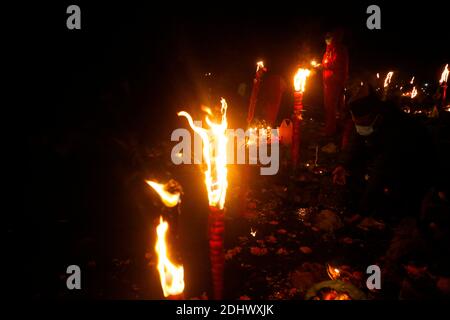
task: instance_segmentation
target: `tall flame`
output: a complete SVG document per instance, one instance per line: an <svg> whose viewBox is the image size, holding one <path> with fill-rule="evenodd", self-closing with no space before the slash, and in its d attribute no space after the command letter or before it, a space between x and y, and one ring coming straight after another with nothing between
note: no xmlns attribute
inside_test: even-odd
<svg viewBox="0 0 450 320"><path fill-rule="evenodd" d="M384 82L384 86L385 88L390 84L391 80L392 77L394 72L390 71L387 75Z"/></svg>
<svg viewBox="0 0 450 320"><path fill-rule="evenodd" d="M168 184L160 184L154 181L147 180L146 183L150 186L157 192L165 206L169 207L173 207L177 205L179 203L180 199L180 194L179 192L171 193L166 190Z"/></svg>
<svg viewBox="0 0 450 320"><path fill-rule="evenodd" d="M310 75L310 70L301 68L300 67L294 77L294 90L302 93L305 91L306 78Z"/></svg>
<svg viewBox="0 0 450 320"><path fill-rule="evenodd" d="M164 297L179 295L183 292L185 286L184 279L184 269L182 265L180 266L175 265L169 260L168 255L168 251L166 243L166 233L168 229L168 223L160 216L160 223L156 229L157 233L157 241L155 246L155 250L157 254L158 258L158 263L157 268L159 272L161 284L163 291Z"/></svg>
<svg viewBox="0 0 450 320"><path fill-rule="evenodd" d="M208 130L195 125L190 114L184 111L179 112L177 116L182 116L186 117L191 128L200 135L203 143L203 156L206 164L205 177L205 182L208 195L209 205L221 209L225 208L224 207L228 183L227 178L227 139L226 135L227 123L226 113L227 109L227 102L222 97L221 102L221 113L222 117L220 123L215 123L211 121L208 115L205 118L206 123L211 128Z"/></svg>
<svg viewBox="0 0 450 320"><path fill-rule="evenodd" d="M440 78L439 83L442 84L443 82L447 82L448 78L449 71L448 66L448 65L447 63L446 66L445 66Z"/></svg>
<svg viewBox="0 0 450 320"><path fill-rule="evenodd" d="M260 71L259 70L264 68L264 63L263 61L259 61L258 63L257 61L257 67L256 72Z"/></svg>

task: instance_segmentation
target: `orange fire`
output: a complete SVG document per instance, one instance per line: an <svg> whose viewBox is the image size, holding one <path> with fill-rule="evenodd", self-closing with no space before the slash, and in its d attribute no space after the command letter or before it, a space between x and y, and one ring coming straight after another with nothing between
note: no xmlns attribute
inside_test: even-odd
<svg viewBox="0 0 450 320"><path fill-rule="evenodd" d="M294 77L294 87L295 91L303 93L305 90L306 79L310 74L310 70L301 68L300 67Z"/></svg>
<svg viewBox="0 0 450 320"><path fill-rule="evenodd" d="M336 268L335 268L328 264L327 267L327 272L330 279L335 280L339 279L340 275L340 270Z"/></svg>
<svg viewBox="0 0 450 320"><path fill-rule="evenodd" d="M227 123L226 113L227 109L227 102L222 97L221 102L221 113L222 117L220 123L215 123L211 121L208 115L205 118L206 123L210 128L209 130L196 126L190 114L184 111L179 112L177 116L182 116L186 117L191 128L200 135L203 143L203 156L206 164L205 177L205 182L207 190L209 202L209 205L220 209L224 208L226 193L228 185L227 176L227 139L226 135Z"/></svg>
<svg viewBox="0 0 450 320"><path fill-rule="evenodd" d="M392 77L394 72L390 71L387 75L384 82L384 86L385 88L390 84L391 80Z"/></svg>
<svg viewBox="0 0 450 320"><path fill-rule="evenodd" d="M311 62L311 66L315 68L319 67L321 65L319 62L318 64L316 60L312 60Z"/></svg>
<svg viewBox="0 0 450 320"><path fill-rule="evenodd" d="M440 78L439 82L441 85L444 81L445 82L447 83L449 71L448 66L448 64L446 64Z"/></svg>
<svg viewBox="0 0 450 320"><path fill-rule="evenodd" d="M160 223L156 229L157 233L157 241L155 246L155 250L157 254L158 258L158 263L157 268L159 272L161 284L163 291L164 297L173 296L179 295L183 293L185 285L184 280L184 269L182 265L180 266L175 265L169 260L168 255L168 251L166 243L166 233L168 229L168 223L160 216Z"/></svg>
<svg viewBox="0 0 450 320"><path fill-rule="evenodd" d="M412 91L411 92L411 99L416 97L417 95L417 91L416 87L413 87Z"/></svg>
<svg viewBox="0 0 450 320"><path fill-rule="evenodd" d="M165 184L160 184L154 181L147 180L146 183L150 186L157 192L165 206L169 207L173 207L177 205L180 201L180 194L179 192L171 193L167 191L167 189L169 185L169 183Z"/></svg>
<svg viewBox="0 0 450 320"><path fill-rule="evenodd" d="M259 61L258 63L257 61L257 67L256 71L257 73L260 69L264 69L264 63L263 61Z"/></svg>

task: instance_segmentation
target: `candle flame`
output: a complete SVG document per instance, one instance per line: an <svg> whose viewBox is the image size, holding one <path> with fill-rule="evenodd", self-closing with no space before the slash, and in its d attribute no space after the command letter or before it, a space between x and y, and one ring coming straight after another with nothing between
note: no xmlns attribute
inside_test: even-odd
<svg viewBox="0 0 450 320"><path fill-rule="evenodd" d="M301 68L300 67L294 77L294 90L302 93L305 91L306 78L310 75L310 70Z"/></svg>
<svg viewBox="0 0 450 320"><path fill-rule="evenodd" d="M180 192L171 193L167 191L167 189L169 185L169 183L165 184L160 184L154 181L147 180L146 183L156 191L160 197L165 206L169 207L173 207L177 205L180 201Z"/></svg>
<svg viewBox="0 0 450 320"><path fill-rule="evenodd" d="M390 71L387 75L384 82L384 86L385 88L390 84L391 80L392 77L394 72Z"/></svg>
<svg viewBox="0 0 450 320"><path fill-rule="evenodd" d="M439 82L441 85L444 81L445 82L447 83L449 71L448 68L448 64L446 64L440 78Z"/></svg>
<svg viewBox="0 0 450 320"><path fill-rule="evenodd" d="M227 123L226 113L227 109L227 102L222 97L221 102L221 110L222 118L220 123L215 123L210 120L208 115L205 119L211 130L207 130L201 127L195 125L190 114L184 111L179 112L177 116L182 116L186 117L191 128L200 135L203 143L203 156L206 164L205 177L205 182L208 195L209 205L223 209L224 207L228 183L227 178L227 168L226 164L227 158L227 139L226 135Z"/></svg>
<svg viewBox="0 0 450 320"><path fill-rule="evenodd" d="M184 280L184 269L182 265L180 266L175 265L169 260L168 255L168 251L166 243L166 233L168 229L168 223L160 216L160 223L156 229L157 233L157 240L155 248L158 258L158 263L157 268L159 272L161 284L163 291L164 297L167 297L171 295L177 295L181 294L184 290L185 285Z"/></svg>

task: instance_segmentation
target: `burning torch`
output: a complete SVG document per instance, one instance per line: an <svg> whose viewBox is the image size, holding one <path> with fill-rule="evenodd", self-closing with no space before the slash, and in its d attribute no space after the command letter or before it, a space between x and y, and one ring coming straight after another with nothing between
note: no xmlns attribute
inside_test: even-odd
<svg viewBox="0 0 450 320"><path fill-rule="evenodd" d="M263 74L267 71L267 69L264 65L263 61L258 61L257 64L256 72L255 77L253 81L253 84L252 91L250 99L247 120L248 126L251 123L254 117L255 108L256 108L257 99Z"/></svg>
<svg viewBox="0 0 450 320"><path fill-rule="evenodd" d="M191 128L200 135L203 145L203 157L205 161L205 183L208 195L209 207L209 236L210 256L212 272L213 295L214 299L219 300L223 298L223 281L224 263L225 259L224 254L224 231L225 227L224 220L224 207L228 183L227 178L227 139L226 135L227 123L226 113L227 109L227 104L224 98L221 101L221 123L214 123L210 119L208 114L205 119L207 124L210 128L209 130L196 126L188 113L184 111L179 112L177 116L182 116L186 117Z"/></svg>
<svg viewBox="0 0 450 320"><path fill-rule="evenodd" d="M169 226L168 222L163 220L162 215L160 218L160 222L156 229L157 237L155 248L157 254L158 260L157 268L159 273L161 285L164 297L173 300L184 299L184 295L183 293L185 285L184 280L184 269L182 265L176 265L169 259L166 236ZM176 207L180 202L181 188L178 183L173 180L166 184L160 184L154 181L147 180L146 183L155 190L160 197L165 206L171 208ZM178 191L168 192L169 188L173 188L175 186L177 187Z"/></svg>
<svg viewBox="0 0 450 320"><path fill-rule="evenodd" d="M293 132L292 136L293 138L291 155L292 153L292 161L294 169L297 167L299 159L300 137L300 123L302 119L303 101L303 94L305 90L306 79L310 74L310 70L306 69L299 68L297 72L294 77L294 102L293 125Z"/></svg>
<svg viewBox="0 0 450 320"><path fill-rule="evenodd" d="M447 82L449 73L448 64L446 64L443 71L439 82L442 88L442 106L445 107L446 99Z"/></svg>

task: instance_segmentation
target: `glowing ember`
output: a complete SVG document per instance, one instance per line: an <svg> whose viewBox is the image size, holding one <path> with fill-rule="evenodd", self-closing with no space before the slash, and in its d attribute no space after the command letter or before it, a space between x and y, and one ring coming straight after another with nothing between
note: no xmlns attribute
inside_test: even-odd
<svg viewBox="0 0 450 320"><path fill-rule="evenodd" d="M410 79L410 84L413 84L414 82L415 77L413 76L411 80Z"/></svg>
<svg viewBox="0 0 450 320"><path fill-rule="evenodd" d="M376 74L377 79L379 79L379 73Z"/></svg>
<svg viewBox="0 0 450 320"><path fill-rule="evenodd" d="M335 280L339 279L340 275L340 270L331 266L332 265L328 265L327 268L327 272L330 279Z"/></svg>
<svg viewBox="0 0 450 320"><path fill-rule="evenodd" d="M385 88L390 84L391 80L392 77L394 72L390 71L387 75L384 82L384 86Z"/></svg>
<svg viewBox="0 0 450 320"><path fill-rule="evenodd" d="M206 164L205 177L205 182L207 189L209 205L223 210L225 201L227 188L228 184L227 179L227 168L226 164L227 158L227 136L226 138L227 121L226 117L227 105L226 101L222 97L221 102L221 110L222 118L220 123L215 123L211 121L208 114L205 119L211 130L207 130L194 124L193 120L189 113L182 111L177 115L186 117L191 128L200 135L203 143L203 156Z"/></svg>
<svg viewBox="0 0 450 320"><path fill-rule="evenodd" d="M257 61L257 67L256 72L260 71L259 70L264 68L264 63L263 61L259 61L258 63Z"/></svg>
<svg viewBox="0 0 450 320"><path fill-rule="evenodd" d="M305 91L306 78L310 75L310 70L306 69L299 68L297 72L294 77L294 90L302 93Z"/></svg>
<svg viewBox="0 0 450 320"><path fill-rule="evenodd" d="M441 85L444 81L445 82L447 83L449 71L448 68L448 64L446 64L440 78L439 82Z"/></svg>
<svg viewBox="0 0 450 320"><path fill-rule="evenodd" d="M171 193L167 190L169 186L174 183L170 182L164 185L165 184L160 184L154 181L147 180L146 183L154 189L158 194L166 207L173 207L177 205L180 201L180 194L179 192Z"/></svg>
<svg viewBox="0 0 450 320"><path fill-rule="evenodd" d="M256 236L257 230L253 230L253 229L252 227L250 233L254 238Z"/></svg>
<svg viewBox="0 0 450 320"><path fill-rule="evenodd" d="M168 229L168 223L160 216L160 222L156 230L157 232L157 240L155 248L158 258L158 263L157 268L159 272L161 284L163 291L164 297L179 295L183 292L185 286L184 279L184 269L182 265L180 266L175 265L169 260L168 256L168 252L166 242L166 233Z"/></svg>

